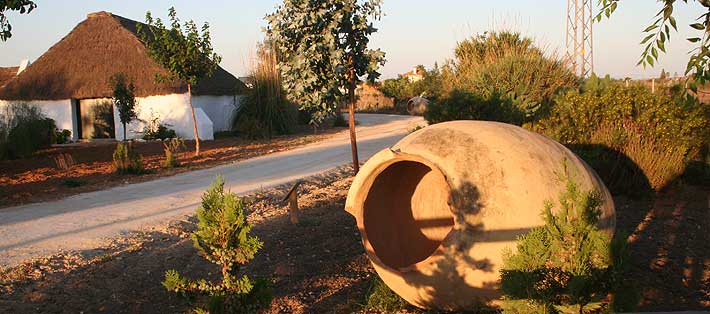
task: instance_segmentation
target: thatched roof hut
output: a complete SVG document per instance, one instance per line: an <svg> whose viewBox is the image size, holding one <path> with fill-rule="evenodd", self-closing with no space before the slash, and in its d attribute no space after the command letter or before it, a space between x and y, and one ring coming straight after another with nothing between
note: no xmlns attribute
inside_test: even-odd
<svg viewBox="0 0 710 314"><path fill-rule="evenodd" d="M4 86L9 81L16 76L19 69L19 67L0 67L0 87Z"/></svg>
<svg viewBox="0 0 710 314"><path fill-rule="evenodd" d="M112 96L110 80L113 75L120 72L125 74L135 83L137 97L183 93L187 91L186 85L179 82L155 83L156 74L166 75L167 71L148 56L146 47L137 34L136 26L138 22L106 12L99 12L90 14L67 35L16 77L5 84L0 90L0 99L9 100L45 100L103 98ZM245 87L237 78L220 67L211 77L203 79L193 90L194 95L230 95L241 94ZM2 85L3 71L0 71L0 87Z"/></svg>

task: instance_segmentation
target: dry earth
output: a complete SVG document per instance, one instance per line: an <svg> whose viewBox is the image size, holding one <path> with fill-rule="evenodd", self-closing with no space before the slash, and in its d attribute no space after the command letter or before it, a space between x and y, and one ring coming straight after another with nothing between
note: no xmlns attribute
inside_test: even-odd
<svg viewBox="0 0 710 314"><path fill-rule="evenodd" d="M253 231L264 243L264 247L247 269L250 276L265 276L273 281L274 299L267 313L350 313L360 308L374 274L364 254L354 220L342 209L351 180L349 168L340 168L325 174L310 178L302 185L300 203L302 209L301 224L294 226L289 223L285 205L279 202L290 186L285 185L248 196L251 204L248 218L255 226ZM107 247L95 250L62 254L27 262L19 266L0 271L0 313L59 313L63 312L106 313L187 313L191 308L160 285L165 269L175 269L190 276L214 278L217 270L198 255L189 238L190 231L194 229L194 217L120 238ZM628 277L641 288L640 311L685 310L710 310L710 243L707 232L710 228L709 187L685 187L659 196L656 200L633 201L623 198L617 199L619 229L631 231L632 269Z"/></svg>

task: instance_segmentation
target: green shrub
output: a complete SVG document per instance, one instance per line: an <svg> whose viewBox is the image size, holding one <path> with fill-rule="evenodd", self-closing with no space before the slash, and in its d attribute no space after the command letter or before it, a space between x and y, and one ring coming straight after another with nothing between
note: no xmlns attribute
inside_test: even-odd
<svg viewBox="0 0 710 314"><path fill-rule="evenodd" d="M65 144L70 142L71 140L71 131L69 130L64 129L60 130L56 128L53 134L53 143L56 144Z"/></svg>
<svg viewBox="0 0 710 314"><path fill-rule="evenodd" d="M450 62L443 72L443 81L452 83L454 88L465 90L489 98L497 95L510 101L519 111L524 113L525 121L533 121L546 111L551 104L554 96L561 90L578 86L578 79L563 61L535 46L532 39L524 37L519 33L505 31L503 32L488 32L482 35L474 36L459 43L455 49L455 60Z"/></svg>
<svg viewBox="0 0 710 314"><path fill-rule="evenodd" d="M379 277L375 277L372 281L370 289L366 297L363 309L365 311L377 311L385 313L392 313L402 311L409 307L409 303L391 290Z"/></svg>
<svg viewBox="0 0 710 314"><path fill-rule="evenodd" d="M340 112L336 112L333 122L333 127L347 127L349 126L348 122L344 117L344 115Z"/></svg>
<svg viewBox="0 0 710 314"><path fill-rule="evenodd" d="M29 156L36 151L48 147L52 144L54 131L56 127L53 120L45 117L37 106L25 104L11 104L3 107L0 113L0 159L8 159L21 158Z"/></svg>
<svg viewBox="0 0 710 314"><path fill-rule="evenodd" d="M497 121L520 125L524 119L524 114L514 107L509 99L499 97L498 95L492 95L489 97L483 97L466 91L458 90L454 90L447 95L441 98L431 100L424 114L425 119L431 124L454 120L482 120Z"/></svg>
<svg viewBox="0 0 710 314"><path fill-rule="evenodd" d="M545 226L534 228L528 233L518 238L516 253L509 250L504 253L504 265L501 271L501 289L504 295L503 309L508 313L589 313L608 306L608 295L631 288L623 286L623 277L621 273L625 268L624 262L628 253L625 239L611 241L608 235L597 228L601 212L602 200L597 191L583 192L570 178L565 177L566 189L560 196L558 210L554 214L552 201L546 202L543 212Z"/></svg>
<svg viewBox="0 0 710 314"><path fill-rule="evenodd" d="M119 142L113 154L113 163L115 171L120 174L141 174L145 172L142 161L142 157L137 153L133 147L131 142Z"/></svg>
<svg viewBox="0 0 710 314"><path fill-rule="evenodd" d="M185 144L184 139L180 138L175 138L170 140L166 140L163 144L164 148L165 159L163 163L164 167L169 169L180 166L179 157L179 153L186 148Z"/></svg>
<svg viewBox="0 0 710 314"><path fill-rule="evenodd" d="M202 313L256 313L270 304L271 294L268 281L261 279L252 282L246 275L240 274L241 268L251 260L263 245L257 238L249 235L252 226L246 221L243 201L235 194L224 190L224 179L218 176L216 180L204 194L202 198L202 204L197 210L198 223L197 230L193 232L192 237L195 246L208 261L218 265L221 270L222 279L217 284L204 279L192 280L183 277L175 270L167 270L163 284L168 290L191 299L196 296L198 307L195 312Z"/></svg>
<svg viewBox="0 0 710 314"><path fill-rule="evenodd" d="M707 140L710 127L710 108L695 101L678 101L667 95L652 94L648 89L641 87L624 87L619 84L612 84L606 87L591 89L585 92L570 91L557 97L555 105L547 117L528 127L545 134L570 147L591 165L601 176L614 192L639 191L644 185L656 190L660 190L669 184L682 173L687 162L695 157Z"/></svg>
<svg viewBox="0 0 710 314"><path fill-rule="evenodd" d="M144 128L142 139L147 141L154 140L163 140L177 138L176 132L172 129L171 129L166 125L160 123L154 128Z"/></svg>

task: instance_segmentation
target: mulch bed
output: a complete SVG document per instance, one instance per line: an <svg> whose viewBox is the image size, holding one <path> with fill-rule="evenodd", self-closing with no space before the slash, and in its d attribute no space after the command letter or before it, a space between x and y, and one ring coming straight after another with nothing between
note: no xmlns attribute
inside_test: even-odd
<svg viewBox="0 0 710 314"><path fill-rule="evenodd" d="M302 210L301 223L295 226L290 224L285 205L279 202L291 186L286 185L247 197L251 202L248 219L255 225L253 231L265 244L246 270L250 276L266 276L273 280L274 299L267 313L349 313L359 310L375 274L364 254L354 219L343 210L345 197L352 180L348 167L305 180L299 201ZM205 277L215 279L218 270L198 255L188 236L195 226L194 217L116 240L112 245L96 250L63 254L27 262L11 269L0 270L0 313L57 313L61 312L108 313L189 313L190 307L160 285L165 270L174 269L193 278ZM618 229L631 231L632 269L627 278L636 282L641 292L640 311L686 310L710 310L710 211L708 202L710 187L694 187L688 186L658 196L655 200L631 200L617 197Z"/></svg>
<svg viewBox="0 0 710 314"><path fill-rule="evenodd" d="M30 203L54 200L85 192L100 190L119 185L146 181L192 170L212 167L237 161L291 149L322 140L344 129L342 128L328 128L314 135L312 131L305 130L299 134L275 137L271 140L248 140L234 137L201 142L201 157L194 157L194 141L186 141L187 150L179 155L182 167L170 169L163 168L162 163L164 159L163 142L154 142L134 143L136 149L143 157L144 166L149 173L141 175L120 175L114 172L112 157L116 144L109 142L88 143L77 146L55 147L37 152L32 157L23 159L0 161L0 208ZM55 163L54 157L62 153L69 153L77 163L68 171L60 170Z"/></svg>

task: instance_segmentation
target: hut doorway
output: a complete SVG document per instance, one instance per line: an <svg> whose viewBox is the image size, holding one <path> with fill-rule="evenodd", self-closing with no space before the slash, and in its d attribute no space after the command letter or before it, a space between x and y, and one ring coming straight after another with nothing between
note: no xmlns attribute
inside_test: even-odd
<svg viewBox="0 0 710 314"><path fill-rule="evenodd" d="M78 137L81 139L108 139L115 138L115 129L113 104L110 99L81 99L77 101L77 116L79 120L78 124L79 128Z"/></svg>

